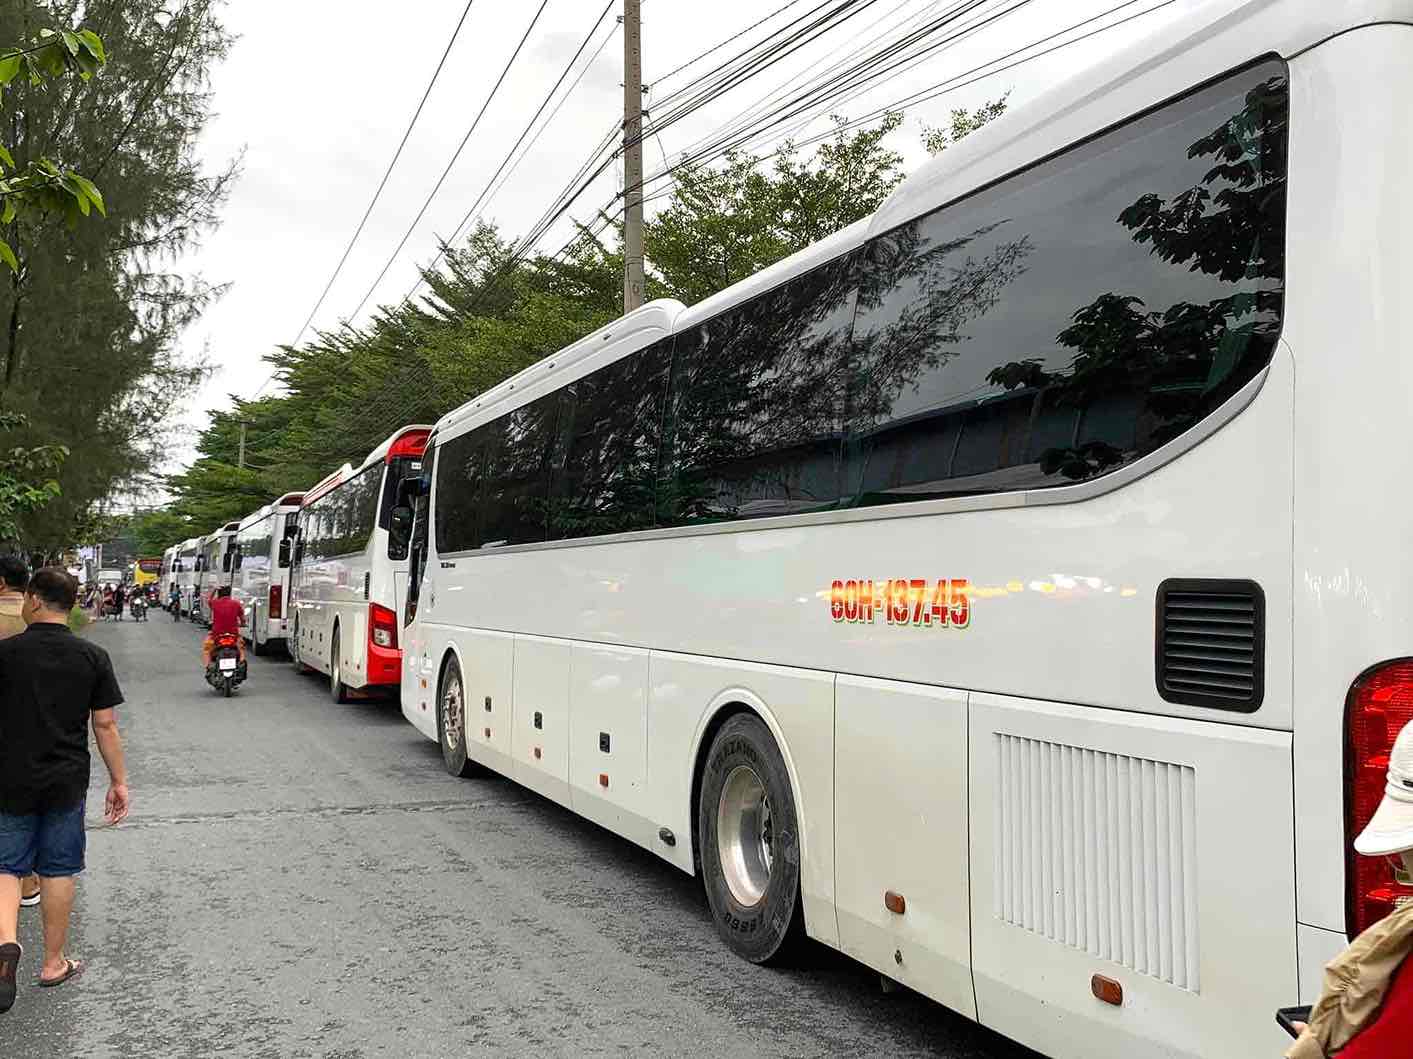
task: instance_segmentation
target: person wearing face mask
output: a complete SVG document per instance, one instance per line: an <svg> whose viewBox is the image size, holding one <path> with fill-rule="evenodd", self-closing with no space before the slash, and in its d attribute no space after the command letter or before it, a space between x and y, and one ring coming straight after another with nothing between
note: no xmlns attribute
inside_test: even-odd
<svg viewBox="0 0 1413 1059"><path fill-rule="evenodd" d="M1285 1053L1286 1059L1390 1059L1413 1055L1413 938L1413 900L1407 900L1356 938L1341 955L1326 966L1322 994L1312 1009L1309 1024L1295 1027L1303 1032ZM1399 732L1390 755L1385 794L1371 821L1354 841L1355 851L1364 856L1384 856L1390 859L1397 882L1413 886L1413 726L1412 722Z"/></svg>

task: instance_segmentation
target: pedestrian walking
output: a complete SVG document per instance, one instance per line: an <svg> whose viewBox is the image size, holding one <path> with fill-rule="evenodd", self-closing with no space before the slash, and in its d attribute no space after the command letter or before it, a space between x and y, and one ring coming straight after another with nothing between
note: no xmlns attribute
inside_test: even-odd
<svg viewBox="0 0 1413 1059"><path fill-rule="evenodd" d="M58 986L82 973L85 964L66 955L67 932L75 895L75 878L85 867L84 808L91 773L86 727L90 724L111 781L104 805L107 823L118 824L129 812L126 766L114 708L124 700L106 651L71 632L67 621L76 599L77 581L62 568L44 568L32 576L24 600L25 632L0 642L0 1014L10 1009L15 1001L17 971L23 952L17 941L22 878L36 872L41 879L44 956L38 975L39 986Z"/></svg>
<svg viewBox="0 0 1413 1059"><path fill-rule="evenodd" d="M1413 947L1413 903L1405 903L1360 934L1341 955L1326 966L1322 993L1311 1013L1310 1022L1284 1055L1290 1059L1387 1059L1413 1054ZM1389 757L1385 794L1373 817L1354 842L1354 850L1361 855L1387 857L1399 884L1413 884L1413 723L1400 730Z"/></svg>
<svg viewBox="0 0 1413 1059"><path fill-rule="evenodd" d="M25 631L27 624L23 616L24 598L29 579L28 565L18 555L0 556L0 641ZM31 875L22 880L20 907L35 907L41 902L39 879L36 875Z"/></svg>

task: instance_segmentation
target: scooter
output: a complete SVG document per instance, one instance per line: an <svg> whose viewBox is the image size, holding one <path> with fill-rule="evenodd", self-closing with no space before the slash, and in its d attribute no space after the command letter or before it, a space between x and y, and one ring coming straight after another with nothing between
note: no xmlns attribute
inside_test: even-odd
<svg viewBox="0 0 1413 1059"><path fill-rule="evenodd" d="M206 670L206 681L214 688L226 697L230 697L234 689L246 679L248 671L246 662L240 659L239 634L224 633L217 637L212 650L211 661Z"/></svg>
<svg viewBox="0 0 1413 1059"><path fill-rule="evenodd" d="M135 621L144 622L147 620L147 613L148 603L145 595L135 595L130 604L130 612Z"/></svg>

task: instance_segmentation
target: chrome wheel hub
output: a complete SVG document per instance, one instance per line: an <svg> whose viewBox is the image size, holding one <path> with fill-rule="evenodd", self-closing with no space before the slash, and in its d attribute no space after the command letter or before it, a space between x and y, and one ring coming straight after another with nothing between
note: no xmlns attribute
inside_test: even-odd
<svg viewBox="0 0 1413 1059"><path fill-rule="evenodd" d="M751 767L739 764L728 775L719 799L717 824L718 854L726 883L736 901L747 908L762 901L769 884L773 859L773 829L770 804L763 781Z"/></svg>
<svg viewBox="0 0 1413 1059"><path fill-rule="evenodd" d="M459 679L452 677L447 682L443 690L442 705L442 732L444 745L447 750L454 751L459 747L462 737L462 695Z"/></svg>

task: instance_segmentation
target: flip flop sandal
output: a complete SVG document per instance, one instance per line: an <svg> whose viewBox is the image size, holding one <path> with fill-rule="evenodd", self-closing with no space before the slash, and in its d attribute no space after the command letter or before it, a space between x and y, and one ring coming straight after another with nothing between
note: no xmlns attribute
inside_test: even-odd
<svg viewBox="0 0 1413 1059"><path fill-rule="evenodd" d="M33 907L38 906L41 902L41 894L37 892L29 897L21 896L20 907Z"/></svg>
<svg viewBox="0 0 1413 1059"><path fill-rule="evenodd" d="M40 987L50 988L58 986L81 975L86 967L82 961L66 960L66 968L64 974L57 978L48 980L42 978L37 981Z"/></svg>
<svg viewBox="0 0 1413 1059"><path fill-rule="evenodd" d="M13 1006L16 996L16 975L19 962L23 954L23 950L18 944L8 943L0 946L0 1013L7 1012Z"/></svg>

